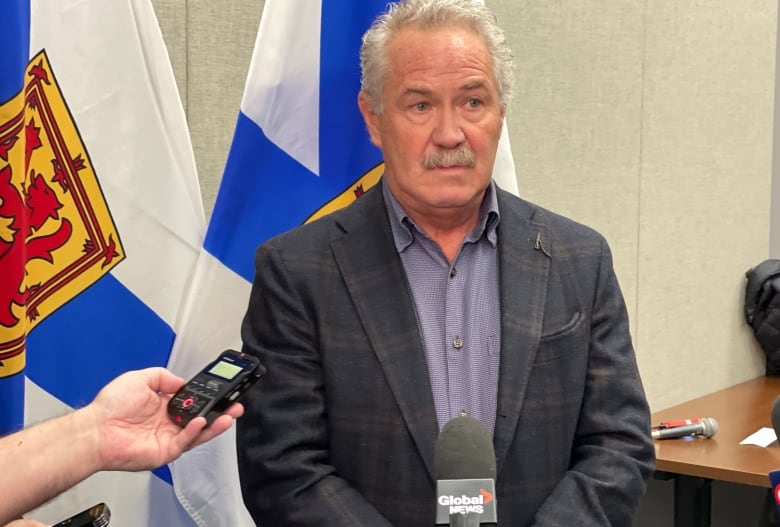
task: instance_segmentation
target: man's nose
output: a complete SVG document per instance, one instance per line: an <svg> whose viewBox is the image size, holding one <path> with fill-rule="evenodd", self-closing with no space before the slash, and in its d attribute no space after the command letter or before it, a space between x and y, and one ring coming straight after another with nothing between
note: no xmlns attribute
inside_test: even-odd
<svg viewBox="0 0 780 527"><path fill-rule="evenodd" d="M432 136L432 141L438 146L445 148L454 148L465 142L465 135L462 128L461 120L454 109L442 109L438 114Z"/></svg>

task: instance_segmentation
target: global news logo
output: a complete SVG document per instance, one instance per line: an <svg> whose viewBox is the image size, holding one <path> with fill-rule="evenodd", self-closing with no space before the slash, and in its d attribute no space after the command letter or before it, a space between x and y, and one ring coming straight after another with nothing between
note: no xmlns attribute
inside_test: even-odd
<svg viewBox="0 0 780 527"><path fill-rule="evenodd" d="M468 496L464 494L460 496L446 495L439 496L438 503L440 506L449 507L449 514L467 514L472 513L479 514L483 514L485 508L484 506L493 500L493 494L484 489L480 489L478 496Z"/></svg>

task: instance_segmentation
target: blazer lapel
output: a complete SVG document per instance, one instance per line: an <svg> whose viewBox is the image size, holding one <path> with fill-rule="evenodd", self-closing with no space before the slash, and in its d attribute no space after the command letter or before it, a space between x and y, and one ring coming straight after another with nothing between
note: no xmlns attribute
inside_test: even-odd
<svg viewBox="0 0 780 527"><path fill-rule="evenodd" d="M432 478L435 478L433 456L438 430L432 393L414 306L400 258L395 248L380 185L376 185L374 189L365 194L336 221L345 234L336 238L332 244L333 253L367 335L376 354L411 435Z"/></svg>
<svg viewBox="0 0 780 527"><path fill-rule="evenodd" d="M499 473L514 438L542 328L550 260L550 241L545 226L531 221L533 210L525 201L518 202L503 191L499 191L499 208L501 216L498 234L502 337L496 421L494 433L494 443Z"/></svg>

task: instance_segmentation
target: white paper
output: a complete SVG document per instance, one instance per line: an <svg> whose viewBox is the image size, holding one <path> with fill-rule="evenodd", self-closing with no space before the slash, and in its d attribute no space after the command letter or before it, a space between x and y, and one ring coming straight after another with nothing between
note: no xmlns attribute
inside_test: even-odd
<svg viewBox="0 0 780 527"><path fill-rule="evenodd" d="M766 447L776 441L777 437L774 429L765 427L758 430L740 442L740 444L747 444L756 445L762 447Z"/></svg>

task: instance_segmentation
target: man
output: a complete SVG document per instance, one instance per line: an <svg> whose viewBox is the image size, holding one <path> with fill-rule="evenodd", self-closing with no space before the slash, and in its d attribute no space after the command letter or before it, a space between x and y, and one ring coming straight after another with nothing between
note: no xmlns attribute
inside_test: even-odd
<svg viewBox="0 0 780 527"><path fill-rule="evenodd" d="M104 387L91 404L60 417L0 438L0 526L51 499L100 470L138 471L156 468L176 459L184 452L226 431L243 412L243 405L235 403L206 429L206 418L200 417L192 420L182 429L167 416L167 400L184 384L184 380L163 368L155 367L123 373ZM32 520L19 520L9 524L15 527L40 526L39 522Z"/></svg>
<svg viewBox="0 0 780 527"><path fill-rule="evenodd" d="M265 384L244 400L248 416L238 423L239 468L245 502L258 525L291 526L429 527L435 524L434 450L440 428L463 411L481 422L492 433L497 461L496 499L500 526L629 526L654 464L648 408L636 366L626 312L605 240L594 231L499 190L490 178L511 87L511 59L502 34L489 10L471 0L402 0L376 21L364 37L361 52L362 88L357 101L373 141L382 151L386 165L382 182L344 210L275 238L257 249L257 272L242 330L245 352L256 354L269 369Z"/></svg>

